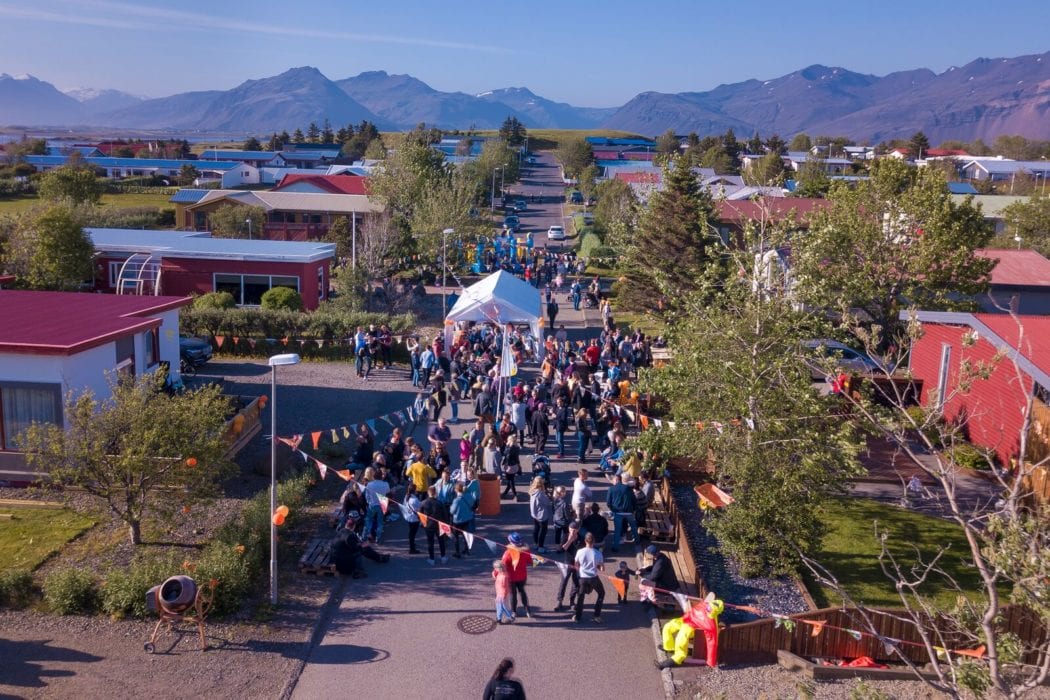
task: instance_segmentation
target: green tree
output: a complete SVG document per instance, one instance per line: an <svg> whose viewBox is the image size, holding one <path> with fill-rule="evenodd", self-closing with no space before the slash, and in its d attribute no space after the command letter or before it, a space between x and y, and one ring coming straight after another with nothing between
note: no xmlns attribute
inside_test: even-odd
<svg viewBox="0 0 1050 700"><path fill-rule="evenodd" d="M870 179L851 186L836 183L830 192L831 207L813 217L808 234L794 240L792 255L800 300L818 307L844 312L850 309L861 309L885 338L892 338L899 327L898 312L907 305L927 310L969 308L971 297L986 290L993 262L976 256L973 251L986 246L994 232L972 200L955 204L940 173L928 169L911 167L894 159L881 159L873 165Z"/></svg>
<svg viewBox="0 0 1050 700"><path fill-rule="evenodd" d="M604 243L618 251L623 250L632 238L638 215L638 203L634 192L628 184L621 180L615 178L598 183L596 194L597 200L594 211L594 221L602 236Z"/></svg>
<svg viewBox="0 0 1050 700"><path fill-rule="evenodd" d="M105 186L97 176L93 167L85 163L71 160L69 164L46 172L40 176L37 186L38 192L43 199L54 201L63 201L74 205L81 204L94 204L100 201Z"/></svg>
<svg viewBox="0 0 1050 700"><path fill-rule="evenodd" d="M832 183L826 172L825 159L810 154L801 165L796 176L797 185L793 195L798 197L813 198L824 198L830 190Z"/></svg>
<svg viewBox="0 0 1050 700"><path fill-rule="evenodd" d="M511 146L516 148L523 145L527 135L527 131L524 125L514 116L508 116L504 121L501 126L498 133L500 138L507 142Z"/></svg>
<svg viewBox="0 0 1050 700"><path fill-rule="evenodd" d="M262 145L256 137L252 136L246 139L242 145L242 150L249 151L258 151L262 150Z"/></svg>
<svg viewBox="0 0 1050 700"><path fill-rule="evenodd" d="M271 310L302 311L304 307L302 298L296 290L286 287L278 286L270 289L263 293L260 304L261 308Z"/></svg>
<svg viewBox="0 0 1050 700"><path fill-rule="evenodd" d="M342 216L334 218L328 227L327 232L325 237L327 241L336 245L336 254L337 258L349 259L352 255L353 237L353 228L352 223L349 217Z"/></svg>
<svg viewBox="0 0 1050 700"><path fill-rule="evenodd" d="M699 162L699 167L710 168L719 174L733 174L736 170L735 162L722 144L710 146L702 155Z"/></svg>
<svg viewBox="0 0 1050 700"><path fill-rule="evenodd" d="M264 228L266 220L266 210L259 206L248 206L237 204L222 204L214 211L208 214L208 224L213 235L218 238L264 238ZM251 221L250 228L247 222Z"/></svg>
<svg viewBox="0 0 1050 700"><path fill-rule="evenodd" d="M341 152L344 157L353 160L359 160L364 156L372 143L378 141L382 147L382 140L379 131L375 125L366 120L361 122L356 131L352 127L348 127L349 138L343 145Z"/></svg>
<svg viewBox="0 0 1050 700"><path fill-rule="evenodd" d="M226 459L225 423L231 403L214 384L173 397L160 390L164 379L159 373L146 373L137 378L112 379L112 399L104 401L87 392L66 398L63 427L36 423L21 435L28 464L50 474L54 484L79 488L102 508L122 519L128 527L130 544L137 545L142 541L141 528L144 518L152 516L164 521L178 505L215 494L218 484L233 473Z"/></svg>
<svg viewBox="0 0 1050 700"><path fill-rule="evenodd" d="M309 123L306 133L306 141L309 143L319 143L321 130L314 121Z"/></svg>
<svg viewBox="0 0 1050 700"><path fill-rule="evenodd" d="M630 310L657 310L659 299L668 298L668 307L673 307L679 298L698 287L698 275L706 266L712 241L710 220L713 204L709 194L701 191L688 159L680 157L665 168L664 188L651 196L633 236L620 258L621 277L617 284L619 307Z"/></svg>
<svg viewBox="0 0 1050 700"><path fill-rule="evenodd" d="M320 142L323 144L335 144L335 136L329 119L325 117L320 134Z"/></svg>
<svg viewBox="0 0 1050 700"><path fill-rule="evenodd" d="M787 151L787 145L779 135L773 133L765 142L765 147L769 152L773 152L783 156Z"/></svg>
<svg viewBox="0 0 1050 700"><path fill-rule="evenodd" d="M677 155L680 150L680 141L673 129L669 129L657 137L655 150L658 157L662 157L665 160Z"/></svg>
<svg viewBox="0 0 1050 700"><path fill-rule="evenodd" d="M751 138L746 143L745 149L747 153L754 154L758 154L764 152L764 143L760 136L759 132L756 130Z"/></svg>
<svg viewBox="0 0 1050 700"><path fill-rule="evenodd" d="M231 309L237 304L231 293L227 292L210 292L198 296L194 298L193 305L193 309Z"/></svg>
<svg viewBox="0 0 1050 700"><path fill-rule="evenodd" d="M909 141L908 147L911 157L915 159L922 159L929 150L930 146L929 140L923 131L917 131L912 136Z"/></svg>
<svg viewBox="0 0 1050 700"><path fill-rule="evenodd" d="M793 137L788 146L788 151L803 151L808 152L812 147L812 142L808 134L804 133L799 133Z"/></svg>
<svg viewBox="0 0 1050 700"><path fill-rule="evenodd" d="M592 164L582 170L578 178L577 188L587 201L596 194L597 182L600 172L596 165Z"/></svg>
<svg viewBox="0 0 1050 700"><path fill-rule="evenodd" d="M752 164L744 173L745 180L750 184L764 186L776 186L783 183L786 170L782 157L776 151L771 151Z"/></svg>
<svg viewBox="0 0 1050 700"><path fill-rule="evenodd" d="M11 143L6 146L6 152L12 159L17 160L21 159L28 155L45 155L49 152L46 139L40 138L23 138L19 141Z"/></svg>
<svg viewBox="0 0 1050 700"><path fill-rule="evenodd" d="M1020 245L1033 249L1045 256L1050 256L1050 198L1041 196L1037 193L1028 200L1011 204L1003 210L1003 217L1006 222L1006 234L999 242L1004 246L1011 246L1015 243L1014 237L1021 237Z"/></svg>
<svg viewBox="0 0 1050 700"><path fill-rule="evenodd" d="M200 172L194 165L186 163L181 166L178 178L179 185L185 186L192 186L196 180L200 177Z"/></svg>
<svg viewBox="0 0 1050 700"><path fill-rule="evenodd" d="M593 148L583 137L571 137L561 142L556 151L556 157L561 165L566 177L575 178L589 165L594 161Z"/></svg>
<svg viewBox="0 0 1050 700"><path fill-rule="evenodd" d="M640 386L667 401L676 429L646 430L640 437L641 444L663 457L713 462L718 485L733 495L734 504L707 514L703 525L719 538L721 550L731 555L746 577L766 573L790 574L797 570L801 553L817 553L824 530L819 514L829 498L846 494L851 478L861 473L856 458L861 443L854 428L836 414L829 402L814 390L808 367L799 360L798 345L818 332L819 322L811 315L797 310L781 286L768 286L765 271L755 269L753 250L767 250L783 244L787 237L777 231L778 239L760 240L755 231L747 231L745 250L727 252L727 264L740 274L725 276L717 263L700 276L705 287L686 296L666 335L675 360L661 369L643 371Z"/></svg>
<svg viewBox="0 0 1050 700"><path fill-rule="evenodd" d="M306 138L303 133L301 129L298 128L297 127L293 133L291 141L297 144L301 144L306 142Z"/></svg>
<svg viewBox="0 0 1050 700"><path fill-rule="evenodd" d="M7 268L30 288L49 290L76 290L92 277L93 244L83 229L82 215L68 204L57 204L42 208L34 209L19 216L9 234L5 255Z"/></svg>
<svg viewBox="0 0 1050 700"><path fill-rule="evenodd" d="M292 142L292 138L291 138L286 130L282 130L282 132L278 136L277 141L280 145L280 147L274 150L279 150L284 147L284 145Z"/></svg>

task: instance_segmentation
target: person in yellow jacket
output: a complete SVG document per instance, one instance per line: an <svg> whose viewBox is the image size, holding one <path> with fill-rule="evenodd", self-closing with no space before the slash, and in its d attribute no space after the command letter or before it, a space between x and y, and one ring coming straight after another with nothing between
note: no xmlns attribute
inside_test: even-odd
<svg viewBox="0 0 1050 700"><path fill-rule="evenodd" d="M670 620L664 626L662 632L663 650L672 654L671 659L658 663L658 667L665 668L681 665L689 654L688 647L697 630L704 631L706 646L706 664L713 668L717 666L718 617L724 610L724 602L716 599L713 593L709 593L704 600L695 604L681 617Z"/></svg>

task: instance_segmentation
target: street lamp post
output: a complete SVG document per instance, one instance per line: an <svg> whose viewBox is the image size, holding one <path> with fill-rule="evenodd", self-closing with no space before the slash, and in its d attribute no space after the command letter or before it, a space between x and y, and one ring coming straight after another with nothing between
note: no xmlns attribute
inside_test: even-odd
<svg viewBox="0 0 1050 700"><path fill-rule="evenodd" d="M447 312L447 271L448 267L447 262L447 235L454 233L454 228L445 228L442 233L442 301L443 319Z"/></svg>
<svg viewBox="0 0 1050 700"><path fill-rule="evenodd" d="M270 497L270 602L275 605L277 601L277 527L273 519L277 507L276 500L276 487L277 439L276 412L277 408L276 391L276 370L277 366L293 365L301 362L298 354L290 353L276 355L269 358L268 363L271 368L271 474Z"/></svg>
<svg viewBox="0 0 1050 700"><path fill-rule="evenodd" d="M498 167L493 169L490 202L490 211L495 212L495 182L496 172L503 169Z"/></svg>
<svg viewBox="0 0 1050 700"><path fill-rule="evenodd" d="M245 219L245 223L247 224L249 236L249 240L252 240L253 236L252 227L252 221L250 217Z"/></svg>

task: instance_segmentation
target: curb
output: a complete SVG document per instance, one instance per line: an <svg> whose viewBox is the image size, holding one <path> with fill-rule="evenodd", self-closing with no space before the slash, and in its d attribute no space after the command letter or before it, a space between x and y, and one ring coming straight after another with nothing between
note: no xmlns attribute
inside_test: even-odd
<svg viewBox="0 0 1050 700"><path fill-rule="evenodd" d="M297 660L290 676L278 696L279 700L290 700L305 666L313 651L323 639L325 632L346 592L347 578L340 575L333 586L328 599L322 607L309 641L308 646L301 658Z"/></svg>
<svg viewBox="0 0 1050 700"><path fill-rule="evenodd" d="M662 632L658 613L654 610L650 610L649 614L651 622L651 630L653 635L657 658L658 663L665 660L669 657L663 650L662 645ZM677 696L677 691L671 669L667 668L660 671L662 680L664 687L665 700L674 700Z"/></svg>

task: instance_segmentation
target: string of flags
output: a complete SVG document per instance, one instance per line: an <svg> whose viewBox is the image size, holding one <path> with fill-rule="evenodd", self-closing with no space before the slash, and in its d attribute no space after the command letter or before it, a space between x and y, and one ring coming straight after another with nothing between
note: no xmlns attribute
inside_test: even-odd
<svg viewBox="0 0 1050 700"><path fill-rule="evenodd" d="M355 347L355 341L354 337L340 338L311 338L286 336L279 338L268 337L264 338L221 334L211 336L219 350L228 343L232 346L246 344L253 350L260 344L271 346L281 345L287 347L291 345L302 348L315 346L319 348L332 347ZM400 343L406 342L406 339L412 337L411 334L391 335L393 341Z"/></svg>
<svg viewBox="0 0 1050 700"><path fill-rule="evenodd" d="M817 637L826 630L839 630L859 642L865 638L876 639L882 643L887 654L891 654L901 646L926 647L924 643L884 636L861 630L833 625L824 620L794 619L784 615L768 612L751 605L723 602L725 606L774 620L774 628L793 633L799 622L810 627L810 636ZM503 550L509 552L512 563L515 568L524 550L512 545L504 544L473 533L449 523L434 519L441 535L452 537L456 531L464 537L469 552L476 540L482 540L493 556L500 556ZM320 460L300 449L303 436L299 435L292 438L277 438L281 442L289 446L304 458L307 463L314 462L323 481L331 471L346 482L355 481L354 473L348 469L333 469ZM683 613L688 612L695 603L703 602L703 598L644 584L639 588L647 595L663 594L672 597L678 604ZM424 528L428 527L432 517L412 509L409 505L387 495L379 495L378 500L382 514L387 515L391 504L396 505L404 517L414 513ZM941 659L946 660L952 655L980 659L986 658L986 647L982 645L973 649L949 649L937 646L932 647ZM553 562L563 577L575 566L540 554L529 552L533 567ZM626 597L626 581L613 575L599 572L600 576L609 582L621 597Z"/></svg>

